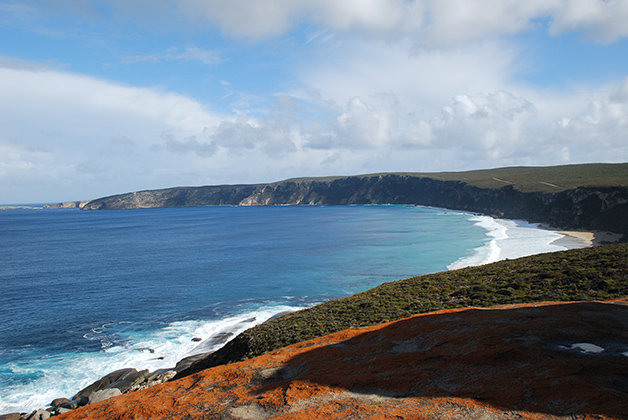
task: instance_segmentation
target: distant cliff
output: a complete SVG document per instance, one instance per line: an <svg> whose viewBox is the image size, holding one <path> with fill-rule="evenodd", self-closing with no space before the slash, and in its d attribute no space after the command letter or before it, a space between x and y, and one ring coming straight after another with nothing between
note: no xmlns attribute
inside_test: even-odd
<svg viewBox="0 0 628 420"><path fill-rule="evenodd" d="M498 217L546 223L556 228L567 229L600 230L628 234L628 186L586 186L554 192L521 192L511 184L498 188L484 188L461 181L445 181L427 177L405 174L366 175L327 179L290 180L270 184L186 187L136 192L97 199L89 202L82 207L86 210L109 209L124 209L218 205L256 206L261 205L338 205L361 204L403 204L439 207L488 214Z"/></svg>

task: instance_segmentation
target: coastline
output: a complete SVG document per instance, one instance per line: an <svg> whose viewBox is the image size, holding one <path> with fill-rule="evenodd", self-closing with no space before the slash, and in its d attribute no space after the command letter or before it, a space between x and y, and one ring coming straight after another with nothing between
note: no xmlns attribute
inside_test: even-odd
<svg viewBox="0 0 628 420"><path fill-rule="evenodd" d="M497 219L487 216L475 216L468 214L469 218L476 219L486 231L486 241L484 245L474 250L476 259L472 265L482 265L505 259L512 259L534 254L591 246L595 237L594 232L561 232L545 228L540 225L515 220ZM243 328L265 321L267 317L249 313L229 319L223 319L215 323L210 329L208 325L195 325L194 321L180 323L180 326L186 325L178 349L160 348L150 341L137 343L132 349L136 351L137 359L148 359L141 365L132 365L127 359L123 365L109 367L111 371L120 368L132 367L154 370L170 368L190 354L216 350L220 345L213 339L220 335L236 336ZM67 389L66 395L70 395L92 382L87 380L80 384L74 384L75 388ZM77 364L83 369L91 365L87 360L78 360ZM45 396L47 402L61 395L56 393ZM202 337L202 342L190 341L189 337ZM166 331L170 333L180 332L181 328L173 328ZM105 350L110 353L116 352L118 348L114 346ZM102 331L93 331L95 335ZM598 235L600 242L603 235ZM32 407L39 406L37 402ZM523 242L526 246L520 247ZM39 394L43 391L38 389Z"/></svg>
<svg viewBox="0 0 628 420"><path fill-rule="evenodd" d="M592 231L556 231L556 232L565 236L565 239L570 239L580 241L585 243L589 246L596 246L601 245L618 243L622 239L623 235L615 233L610 232Z"/></svg>
<svg viewBox="0 0 628 420"><path fill-rule="evenodd" d="M519 258L532 255L593 246L618 243L624 235L610 232L594 231L575 231L559 230L542 223L531 223L521 220L500 219L484 215L477 215L470 218L480 227L486 230L487 238L483 246L471 250L470 254L448 265L448 270L453 270L471 266L476 266L488 264L502 260Z"/></svg>

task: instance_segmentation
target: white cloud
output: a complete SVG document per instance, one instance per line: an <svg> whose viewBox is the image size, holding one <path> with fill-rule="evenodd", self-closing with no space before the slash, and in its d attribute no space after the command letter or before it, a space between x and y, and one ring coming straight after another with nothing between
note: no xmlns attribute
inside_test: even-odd
<svg viewBox="0 0 628 420"><path fill-rule="evenodd" d="M365 98L380 92L395 94L401 103L420 113L437 111L455 95L463 92L470 95L481 94L489 91L511 89L513 75L519 68L517 48L503 43L489 42L474 45L463 50L431 51L418 51L414 53L407 53L412 48L406 43L397 43L393 44L372 42L355 41L346 43L332 53L327 53L314 62L305 61L299 69L299 77L308 88L319 93L322 97L340 104L344 104L354 97Z"/></svg>
<svg viewBox="0 0 628 420"><path fill-rule="evenodd" d="M208 21L219 27L223 32L231 36L253 38L263 38L284 33L289 30L297 23L305 21L329 27L336 30L388 35L392 32L397 32L405 26L404 20L411 16L420 21L421 15L414 11L421 4L397 0L320 0L316 1L306 0L261 0L253 2L245 0L183 0L179 5L183 12L197 21Z"/></svg>
<svg viewBox="0 0 628 420"><path fill-rule="evenodd" d="M110 185L106 186L107 192L114 192L134 186L141 188L147 185L157 186L154 181L140 173L158 172L169 165L168 155L163 152L162 133L168 133L180 137L202 134L204 129L218 124L223 118L213 114L198 102L177 94L115 84L106 81L65 72L50 70L36 70L0 67L0 147L4 148L0 158L0 183L4 189L29 182L34 190L44 189L44 196L59 188L64 189L66 198L85 198L92 187L110 179Z"/></svg>
<svg viewBox="0 0 628 420"><path fill-rule="evenodd" d="M16 2L0 5L6 23L27 22L41 30L39 16L41 12L53 14L72 12L91 19L108 14L130 17L153 27L178 28L188 26L189 21L206 30L208 24L218 28L228 36L258 40L283 34L304 24L323 27L338 33L358 34L390 40L395 38L412 37L418 44L431 48L464 46L482 40L525 32L547 20L551 34L581 31L597 42L608 43L628 36L628 5L625 0L366 0L128 0L91 1L59 0L53 3L44 1Z"/></svg>
<svg viewBox="0 0 628 420"><path fill-rule="evenodd" d="M616 87L607 98L597 99L590 102L587 108L579 115L566 116L554 122L552 134L557 141L569 150L573 150L570 156L583 151L587 153L590 161L628 161L628 143L627 139L628 127L628 77L623 84Z"/></svg>
<svg viewBox="0 0 628 420"><path fill-rule="evenodd" d="M568 31L583 31L588 34L591 38L599 42L608 43L613 42L621 38L628 36L628 2L621 0L562 0L559 6L554 8L552 15L553 21L551 27L552 33L558 33Z"/></svg>
<svg viewBox="0 0 628 420"><path fill-rule="evenodd" d="M622 0L416 0L259 0L252 2L245 0L184 0L178 4L184 14L199 22L210 22L230 36L250 38L262 38L282 34L304 22L327 27L334 31L383 37L414 36L419 43L434 47L447 47L463 45L490 37L517 34L535 27L537 21L549 19L552 33L559 33L567 31L583 31L596 40L602 42L611 42L628 35L628 30L625 24L628 18L628 4Z"/></svg>

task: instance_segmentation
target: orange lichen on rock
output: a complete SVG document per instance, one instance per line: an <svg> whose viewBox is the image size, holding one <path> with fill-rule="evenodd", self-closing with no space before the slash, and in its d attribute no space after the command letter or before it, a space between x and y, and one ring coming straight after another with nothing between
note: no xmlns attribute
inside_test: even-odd
<svg viewBox="0 0 628 420"><path fill-rule="evenodd" d="M215 367L185 378L81 408L60 416L60 420L83 419L316 419L452 419L473 418L496 419L555 419L576 416L580 419L628 418L628 357L628 308L625 301L523 305L484 309L465 309L434 312L372 327L348 330L290 346L244 362Z"/></svg>

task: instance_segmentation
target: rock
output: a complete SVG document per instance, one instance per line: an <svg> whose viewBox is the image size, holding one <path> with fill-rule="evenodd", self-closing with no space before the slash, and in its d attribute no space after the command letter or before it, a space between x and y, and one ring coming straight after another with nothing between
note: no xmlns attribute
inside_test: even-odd
<svg viewBox="0 0 628 420"><path fill-rule="evenodd" d="M203 341L195 347L192 351L193 354L209 353L214 351L223 344L229 341L234 335L234 333L228 331L224 331L215 334ZM234 329L237 329L243 325L241 324L247 324L250 322L244 321L242 323L236 324Z"/></svg>
<svg viewBox="0 0 628 420"><path fill-rule="evenodd" d="M51 407L57 407L65 404L72 403L72 402L70 399L66 398L55 398L50 404Z"/></svg>
<svg viewBox="0 0 628 420"><path fill-rule="evenodd" d="M181 372L193 365L197 361L201 360L212 354L214 352L208 352L206 353L202 353L187 357L180 360L176 365L174 369L177 372Z"/></svg>
<svg viewBox="0 0 628 420"><path fill-rule="evenodd" d="M11 413L0 415L0 420L18 420L22 417L21 413L18 413L14 412L16 413Z"/></svg>
<svg viewBox="0 0 628 420"><path fill-rule="evenodd" d="M146 389L164 383L175 377L177 373L175 370L165 369L162 369L150 374L145 381L139 384L132 389L130 389L126 392L131 392Z"/></svg>
<svg viewBox="0 0 628 420"><path fill-rule="evenodd" d="M73 400L69 400L68 402L60 404L58 407L62 408L71 409L75 409L82 405L86 405L85 404L81 404L80 401Z"/></svg>
<svg viewBox="0 0 628 420"><path fill-rule="evenodd" d="M123 393L125 393L132 389L144 381L149 374L149 370L145 370L139 371L132 369L120 377L115 381L103 389L115 388L119 389Z"/></svg>
<svg viewBox="0 0 628 420"><path fill-rule="evenodd" d="M94 392L90 397L89 404L94 404L99 402L104 401L110 398L122 395L122 392L117 388L109 388Z"/></svg>
<svg viewBox="0 0 628 420"><path fill-rule="evenodd" d="M70 408L61 407L57 407L55 410L56 414L58 415L66 413L72 411L72 409Z"/></svg>
<svg viewBox="0 0 628 420"><path fill-rule="evenodd" d="M167 380L168 379L164 380L162 379L167 376L173 372L177 372L172 369L160 369L156 371L149 374L146 379L146 382L150 382L161 381L166 382Z"/></svg>
<svg viewBox="0 0 628 420"><path fill-rule="evenodd" d="M43 409L39 409L30 414L26 419L27 420L45 420L49 419L52 415L49 411Z"/></svg>
<svg viewBox="0 0 628 420"><path fill-rule="evenodd" d="M113 388L117 388L123 393L129 389L144 381L149 372L147 369L140 372L133 368L125 368L110 373L90 385L77 393L72 399L79 402L79 405L85 405L90 403L91 395L95 392L104 389Z"/></svg>

